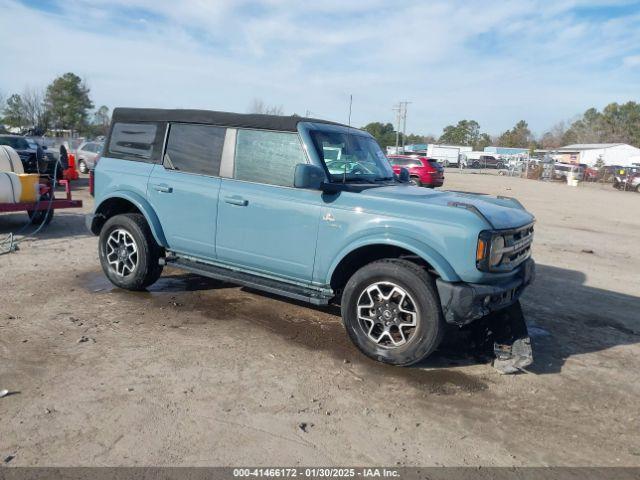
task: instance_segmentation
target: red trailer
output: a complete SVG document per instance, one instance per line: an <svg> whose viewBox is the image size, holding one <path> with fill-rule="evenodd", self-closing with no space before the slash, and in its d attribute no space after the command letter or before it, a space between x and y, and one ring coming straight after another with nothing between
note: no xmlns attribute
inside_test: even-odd
<svg viewBox="0 0 640 480"><path fill-rule="evenodd" d="M69 180L59 180L58 183L65 188L65 198L56 197L56 193L52 186L49 178L42 178L40 181L40 200L36 202L6 203L0 203L0 213L26 211L32 223L38 225L42 223L47 224L51 221L55 210L69 208L81 208L83 204L81 200L73 200L71 192Z"/></svg>

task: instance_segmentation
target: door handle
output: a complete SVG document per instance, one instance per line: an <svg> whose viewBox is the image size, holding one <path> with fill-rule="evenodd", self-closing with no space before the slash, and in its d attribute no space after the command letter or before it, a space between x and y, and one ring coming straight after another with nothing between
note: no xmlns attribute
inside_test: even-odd
<svg viewBox="0 0 640 480"><path fill-rule="evenodd" d="M155 184L151 186L159 192L166 193L172 193L173 189L169 186L165 184Z"/></svg>
<svg viewBox="0 0 640 480"><path fill-rule="evenodd" d="M228 197L224 197L224 201L232 205L243 206L247 206L248 204L248 200L244 199L244 198L236 196L226 196Z"/></svg>

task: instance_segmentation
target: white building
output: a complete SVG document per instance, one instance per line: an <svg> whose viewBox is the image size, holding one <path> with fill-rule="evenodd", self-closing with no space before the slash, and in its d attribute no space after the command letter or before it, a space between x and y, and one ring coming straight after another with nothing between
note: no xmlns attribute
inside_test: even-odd
<svg viewBox="0 0 640 480"><path fill-rule="evenodd" d="M607 165L612 165L629 166L638 161L637 158L640 154L640 148L635 147L627 144L617 143L611 143L609 144L575 144L566 146L556 150L555 160L568 163L585 164L592 167L600 158Z"/></svg>

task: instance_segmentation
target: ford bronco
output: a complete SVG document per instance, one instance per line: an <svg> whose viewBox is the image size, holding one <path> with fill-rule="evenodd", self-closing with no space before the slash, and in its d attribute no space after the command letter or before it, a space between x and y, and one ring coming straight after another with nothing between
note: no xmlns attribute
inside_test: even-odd
<svg viewBox="0 0 640 480"><path fill-rule="evenodd" d="M518 201L503 197L422 189L410 184L408 170L396 175L383 151L370 134L348 126L317 119L207 111L115 108L111 128L95 172L95 211L87 217L87 226L99 239L99 257L105 274L113 284L124 289L142 290L157 281L165 265L318 305L339 304L347 334L364 355L395 365L411 365L425 358L439 346L446 324L463 326L493 314L504 320L506 311L521 316L518 299L535 274L531 252L534 218ZM510 369L528 366L532 357L523 319L517 335L500 352Z"/></svg>

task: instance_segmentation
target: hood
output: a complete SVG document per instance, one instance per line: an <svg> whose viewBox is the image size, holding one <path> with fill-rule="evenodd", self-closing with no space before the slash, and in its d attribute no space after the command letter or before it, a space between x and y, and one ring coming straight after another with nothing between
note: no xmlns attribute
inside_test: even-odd
<svg viewBox="0 0 640 480"><path fill-rule="evenodd" d="M439 191L408 185L397 185L367 189L360 194L377 198L386 198L440 206L448 208L465 208L472 211L476 210L489 222L494 229L507 229L521 227L534 221L534 216L530 213L516 200L508 197L492 196L483 194L451 191Z"/></svg>

